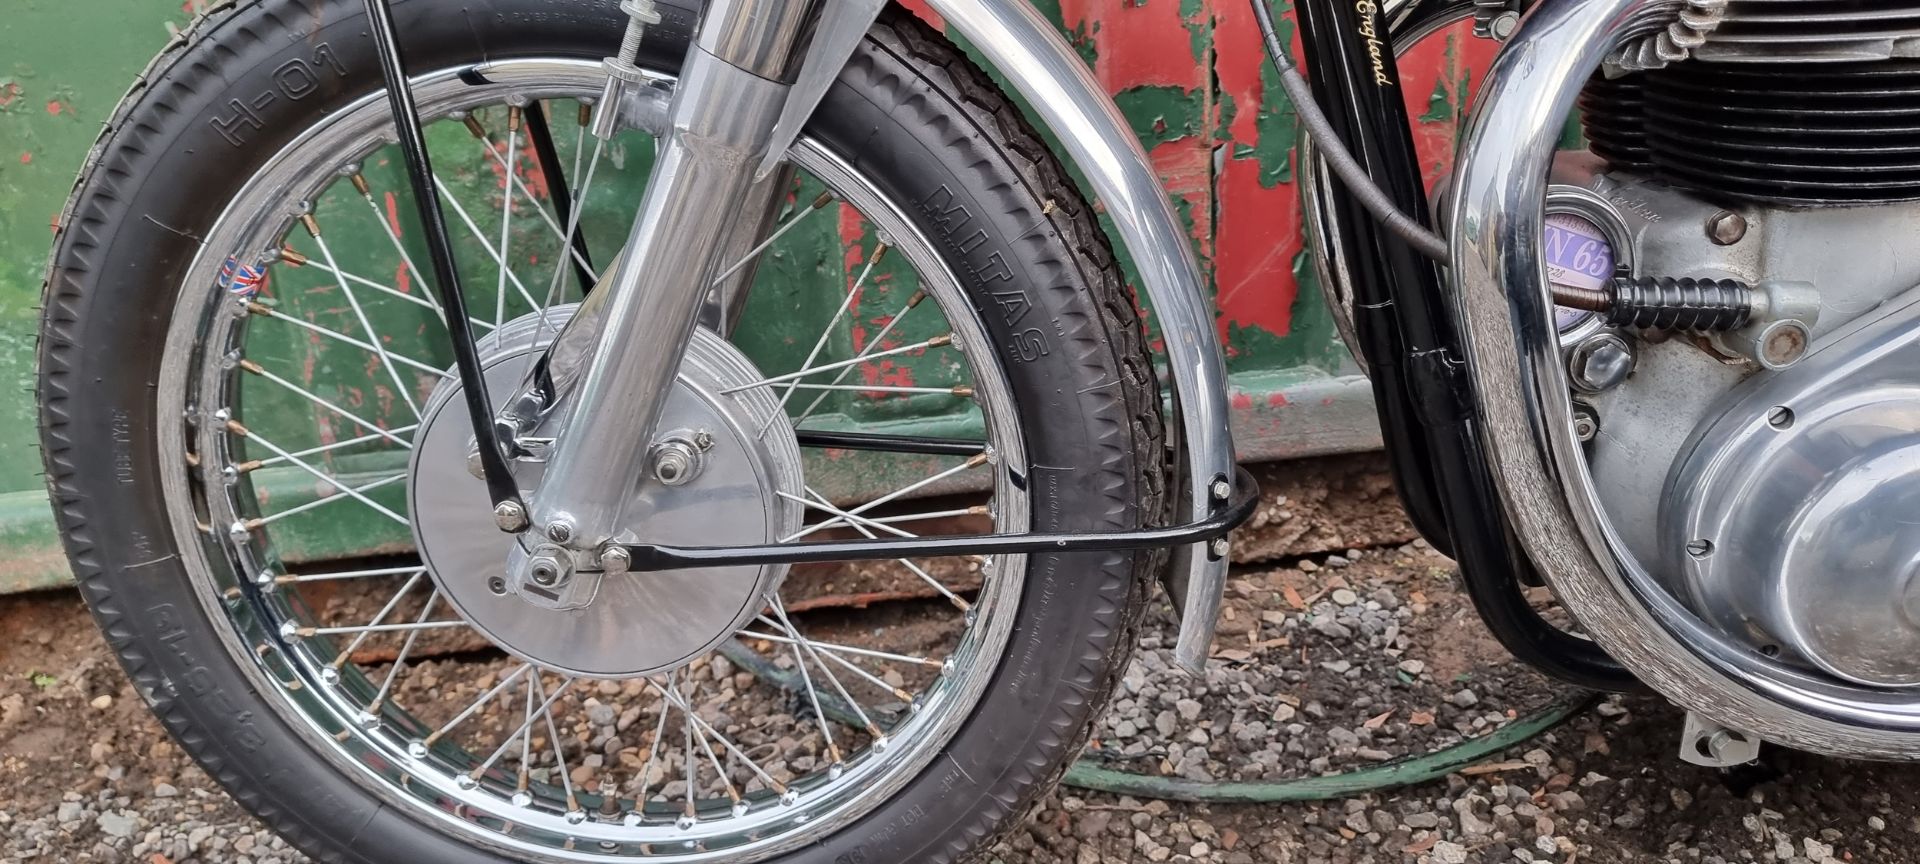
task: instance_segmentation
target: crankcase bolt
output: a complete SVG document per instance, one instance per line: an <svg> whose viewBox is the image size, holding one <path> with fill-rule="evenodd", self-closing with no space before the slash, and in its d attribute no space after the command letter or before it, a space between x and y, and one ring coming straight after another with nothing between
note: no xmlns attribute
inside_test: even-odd
<svg viewBox="0 0 1920 864"><path fill-rule="evenodd" d="M1569 360L1570 380L1575 389L1590 393L1604 392L1618 386L1628 378L1635 366L1635 357L1631 347L1620 337L1611 333L1601 333L1588 338L1575 347Z"/></svg>
<svg viewBox="0 0 1920 864"><path fill-rule="evenodd" d="M1747 220L1739 213L1731 211L1719 211L1707 221L1706 232L1710 240L1715 244L1721 246L1729 246L1737 244L1745 237L1748 230Z"/></svg>

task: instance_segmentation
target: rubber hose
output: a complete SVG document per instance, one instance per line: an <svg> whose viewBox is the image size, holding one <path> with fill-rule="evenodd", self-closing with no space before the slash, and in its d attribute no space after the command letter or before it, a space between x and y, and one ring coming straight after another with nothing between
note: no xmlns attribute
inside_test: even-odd
<svg viewBox="0 0 1920 864"><path fill-rule="evenodd" d="M1484 735L1437 750L1331 775L1259 781L1204 781L1133 773L1100 766L1084 757L1067 770L1062 782L1080 789L1172 801L1218 803L1275 803L1329 800L1432 781L1518 745L1562 723L1598 699L1598 694L1579 690L1560 697L1541 710ZM805 693L805 685L796 672L785 671L735 639L720 645L719 652L740 668L789 692ZM831 719L854 726L865 726L858 713L833 693L818 694L821 711Z"/></svg>

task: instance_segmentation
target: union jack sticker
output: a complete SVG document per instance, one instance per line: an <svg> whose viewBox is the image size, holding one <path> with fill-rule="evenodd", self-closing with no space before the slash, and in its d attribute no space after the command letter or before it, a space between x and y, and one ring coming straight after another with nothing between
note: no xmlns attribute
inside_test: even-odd
<svg viewBox="0 0 1920 864"><path fill-rule="evenodd" d="M251 266L243 264L236 258L229 256L223 264L217 281L218 286L239 297L250 298L258 293L266 278L266 268L262 266Z"/></svg>

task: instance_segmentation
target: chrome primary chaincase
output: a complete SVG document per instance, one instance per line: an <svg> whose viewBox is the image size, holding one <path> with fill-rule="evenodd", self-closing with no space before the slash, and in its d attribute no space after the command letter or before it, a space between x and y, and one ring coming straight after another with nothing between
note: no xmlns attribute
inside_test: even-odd
<svg viewBox="0 0 1920 864"><path fill-rule="evenodd" d="M1782 372L1754 378L1735 390L1709 425L1701 427L1673 478L1662 521L1663 567L1683 580L1696 607L1722 629L1791 651L1819 668L1846 680L1879 687L1920 686L1920 291L1914 291L1819 345L1804 361Z"/></svg>
<svg viewBox="0 0 1920 864"><path fill-rule="evenodd" d="M1920 500L1914 432L1920 425L1912 331L1911 304L1876 304L1916 281L1896 236L1910 214L1898 206L1867 215L1847 233L1847 211L1825 216L1843 253L1821 263L1835 272L1816 281L1825 303L1809 356L1783 372L1759 372L1709 354L1709 346L1678 336L1646 346L1628 383L1594 399L1601 418L1592 456L1576 423L1566 355L1546 287L1545 210L1556 146L1579 91L1621 44L1672 14L1674 4L1660 0L1540 0L1497 56L1475 107L1450 190L1451 281L1490 465L1516 536L1585 631L1649 685L1679 705L1760 738L1818 752L1857 757L1920 760L1920 692L1861 683L1898 683L1906 672L1887 658L1915 646L1907 589L1917 563L1910 520ZM1749 241L1705 212L1697 218L1648 220L1636 238L1639 267L1655 275L1696 276L1701 235L1742 247ZM1730 276L1788 278L1795 258L1821 246L1791 230L1799 211L1755 207L1745 211L1753 258L1721 257ZM1724 617L1697 600L1694 589L1741 580L1745 608ZM1639 458L1656 466L1626 489L1611 473L1606 453L1617 446L1619 459ZM1797 633L1802 663L1745 628L1728 627L1729 619L1758 624L1775 638ZM1849 633L1886 640L1869 646L1831 628L1877 603L1881 610L1848 627ZM1660 420L1679 431L1656 445L1630 440ZM1604 193L1625 212L1637 210L1644 187ZM1708 370L1687 398L1657 399ZM1648 241L1662 230L1694 238L1678 245ZM1726 500L1761 495L1806 500L1805 504ZM1697 256L1691 263L1663 257L1663 247ZM1668 490L1667 482L1698 484L1694 491ZM1633 513L1649 520L1641 530L1629 526ZM1664 461L1647 447L1672 446ZM1647 417L1630 420L1629 400ZM1654 518L1663 499L1672 518Z"/></svg>
<svg viewBox="0 0 1920 864"><path fill-rule="evenodd" d="M442 593L474 627L511 654L573 676L625 678L672 670L707 652L757 615L786 572L786 565L699 568L652 573L603 574L555 549L556 577L552 587L515 583L522 552L515 537L496 528L483 481L467 470L472 437L455 378L448 378L429 396L410 466L409 510L419 554ZM801 528L803 484L797 441L770 388L751 386L763 378L747 358L720 336L701 326L693 338L661 415L662 439L675 448L672 475L637 477L628 484L631 524L616 538L627 543L655 539L693 545L733 545L777 542ZM574 312L572 304L516 319L478 341L477 347L496 403L512 390ZM538 485L544 464L516 461L516 478L524 489Z"/></svg>

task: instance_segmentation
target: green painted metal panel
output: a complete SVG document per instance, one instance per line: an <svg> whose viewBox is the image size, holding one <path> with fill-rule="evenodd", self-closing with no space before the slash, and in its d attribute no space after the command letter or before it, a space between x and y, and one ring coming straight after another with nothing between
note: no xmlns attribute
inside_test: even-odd
<svg viewBox="0 0 1920 864"><path fill-rule="evenodd" d="M1305 253L1295 189L1295 116L1266 63L1245 0L1039 0L1119 103L1152 157L1191 233L1219 307L1218 327L1228 346L1236 424L1244 459L1286 458L1377 444L1367 391L1335 337ZM0 540L10 562L0 569L0 591L55 584L66 578L38 477L31 372L39 287L52 228L80 162L127 83L202 0L86 0L87 51L74 51L76 6L60 0L13 0L0 23L0 379L15 384L0 395ZM417 263L427 261L412 222L399 161L389 149L363 163L374 207L342 181L311 204L327 248L296 227L286 245L314 264L275 266L262 302L284 315L356 335L358 314L335 277L320 267L330 251L344 271L415 297L420 282L392 252L390 228ZM762 264L738 342L762 369L796 369L878 246L870 226L834 204L835 213L810 220L776 246ZM412 421L398 386L423 401L435 379L409 372L393 387L370 353L279 321L253 318L248 358L368 421L393 429ZM498 238L508 183L504 161L544 207L545 185L524 135L507 154L505 110L477 114L496 149L492 155L457 122L429 129L437 165L481 237ZM1407 64L1418 136L1437 176L1447 165L1461 104L1487 48L1456 31ZM941 396L831 392L820 408L826 424L962 435L979 427L976 408ZM650 141L631 135L611 144L583 223L602 260L620 244L652 158ZM278 417L252 429L289 450L365 435L365 429L276 385L249 376L241 385L246 417ZM295 560L395 548L405 544L404 529L364 508L347 508L276 534L283 553ZM824 355L850 358L920 286L896 257L878 265ZM386 345L429 367L448 363L431 309L354 284L354 301L394 339ZM512 208L507 268L530 295L545 295L558 263L548 227L524 195ZM946 386L965 383L965 371L949 356L929 353L865 362L853 380L872 385ZM282 464L250 477L256 492L276 510L328 494L314 477ZM947 329L931 303L889 334L889 344L911 344ZM395 459L324 456L327 468L373 481L401 468ZM494 285L501 268L470 240L462 248L462 270L472 284ZM849 491L884 479L856 475L821 455L809 471ZM498 306L474 310L484 320L530 309L519 288L509 286ZM575 116L553 117L563 162L580 146ZM788 193L788 213L804 212L820 190L804 177ZM400 498L395 485L368 493L392 505Z"/></svg>

